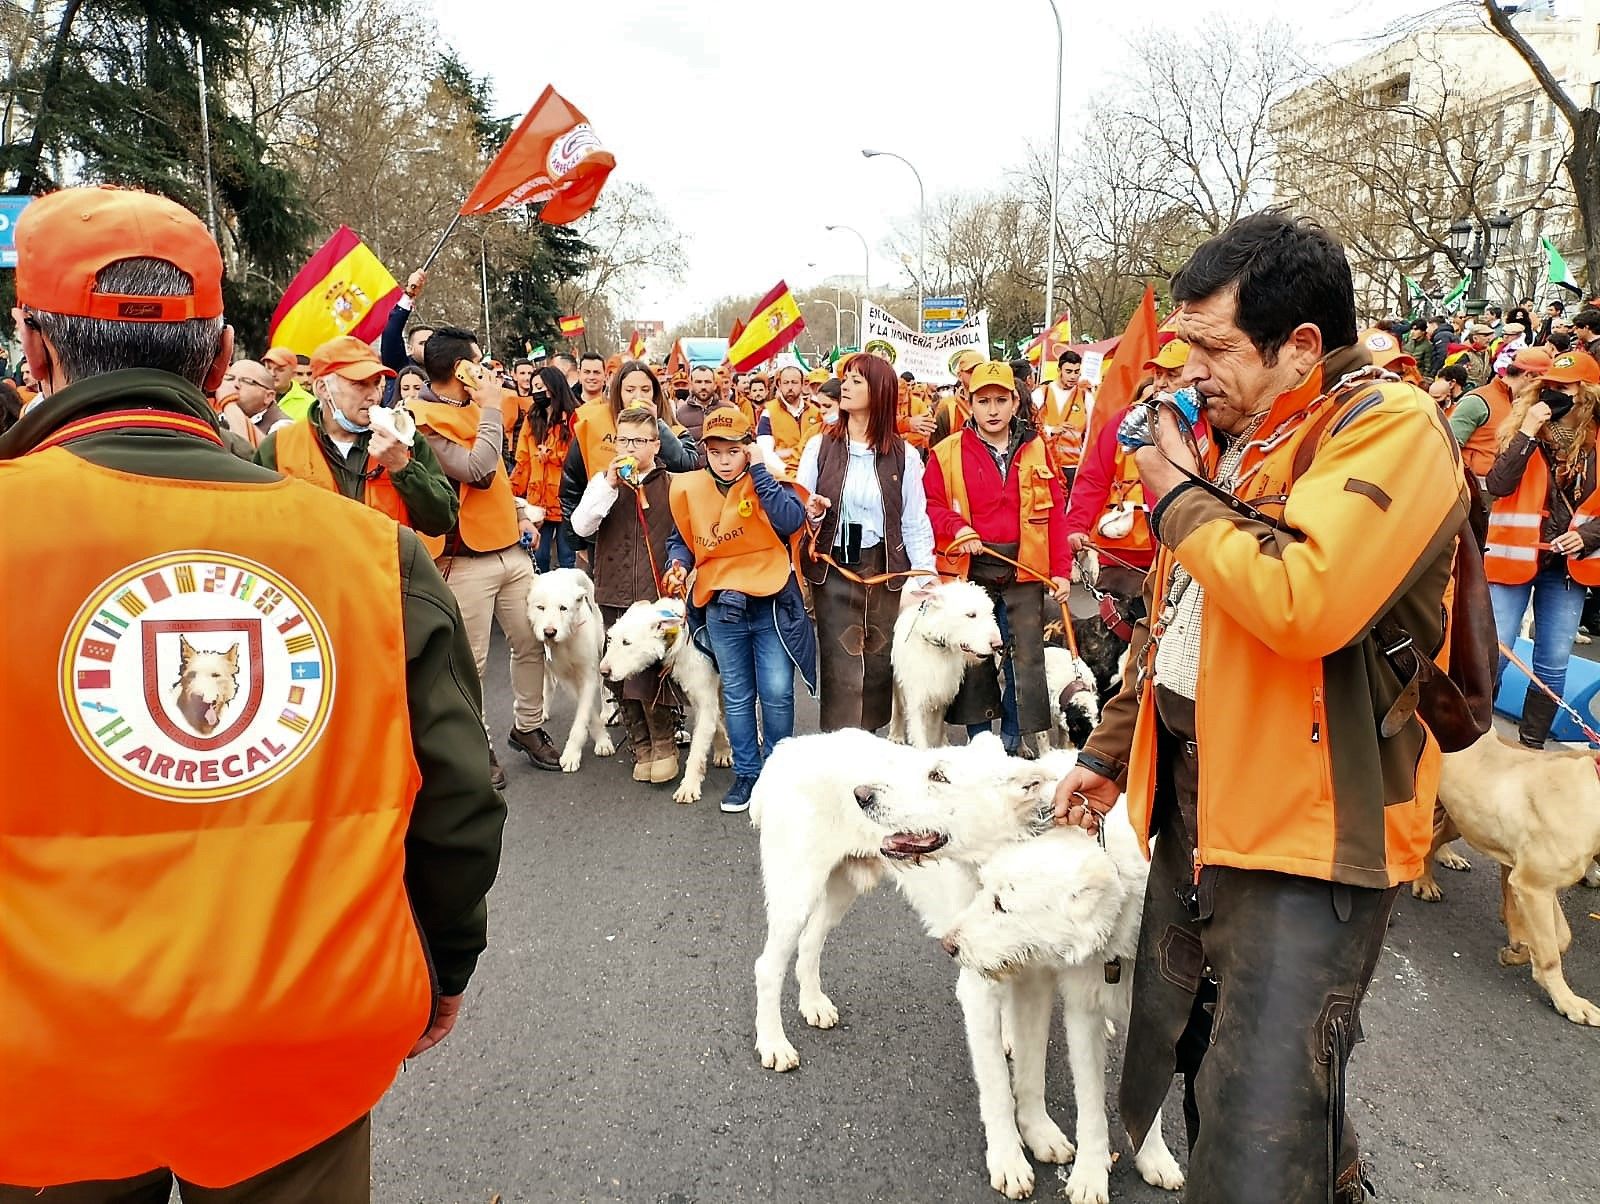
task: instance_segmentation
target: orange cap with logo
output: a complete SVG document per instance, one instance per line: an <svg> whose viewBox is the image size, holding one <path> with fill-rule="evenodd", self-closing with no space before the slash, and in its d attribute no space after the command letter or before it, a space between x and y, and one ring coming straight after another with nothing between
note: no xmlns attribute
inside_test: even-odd
<svg viewBox="0 0 1600 1204"><path fill-rule="evenodd" d="M744 442L749 438L751 427L750 422L742 410L732 406L719 406L706 412L701 433L702 440L719 439L737 442Z"/></svg>
<svg viewBox="0 0 1600 1204"><path fill-rule="evenodd" d="M1544 382L1549 383L1569 383L1600 384L1600 363L1586 353L1579 351L1571 351L1555 357L1553 365L1544 375Z"/></svg>
<svg viewBox="0 0 1600 1204"><path fill-rule="evenodd" d="M1378 327L1373 327L1362 332L1358 337L1358 343L1370 354L1372 362L1376 367L1387 368L1398 362L1404 362L1416 366L1415 358L1405 351L1393 333Z"/></svg>
<svg viewBox="0 0 1600 1204"><path fill-rule="evenodd" d="M351 381L366 381L378 376L393 378L396 372L384 365L370 345L353 336L346 335L334 338L316 348L311 357L311 370L314 380L334 373Z"/></svg>
<svg viewBox="0 0 1600 1204"><path fill-rule="evenodd" d="M15 224L16 292L19 305L56 314L122 321L167 322L220 317L223 311L221 257L215 242L198 217L170 199L142 192L108 187L64 189L28 203ZM190 293L162 297L95 292L97 274L113 263L134 258L160 259L188 275L193 283Z"/></svg>

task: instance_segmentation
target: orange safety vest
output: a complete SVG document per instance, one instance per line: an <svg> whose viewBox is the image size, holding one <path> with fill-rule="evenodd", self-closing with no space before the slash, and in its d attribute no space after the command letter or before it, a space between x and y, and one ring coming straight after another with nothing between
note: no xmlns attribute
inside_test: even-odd
<svg viewBox="0 0 1600 1204"><path fill-rule="evenodd" d="M285 475L300 479L337 494L339 489L317 435L307 417L276 432L276 458L278 471ZM404 525L410 526L408 511L389 474L380 469L377 476L367 476L363 498L366 505Z"/></svg>
<svg viewBox="0 0 1600 1204"><path fill-rule="evenodd" d="M800 452L806 442L821 431L823 425L818 407L808 402L803 405L800 417L796 419L788 410L781 399L775 399L765 404L764 411L768 418L775 448L786 464L797 465Z"/></svg>
<svg viewBox="0 0 1600 1204"><path fill-rule="evenodd" d="M1495 500L1489 515L1487 548L1484 558L1485 575L1490 582L1505 585L1523 584L1533 579L1538 569L1542 527L1548 512L1549 471L1542 453L1537 450L1530 456L1516 493ZM1567 570L1573 580L1585 586L1600 586L1600 553L1586 557L1567 557ZM1600 489L1576 506L1569 530L1600 516ZM1600 456L1600 439L1595 453Z"/></svg>
<svg viewBox="0 0 1600 1204"><path fill-rule="evenodd" d="M1092 546L1117 552L1150 552L1155 546L1149 523L1149 516L1142 482L1134 457L1123 450L1119 444L1116 451L1112 479L1105 506L1089 532ZM1132 526L1126 535L1115 537L1107 536L1100 531L1100 522L1125 502L1134 506Z"/></svg>
<svg viewBox="0 0 1600 1204"><path fill-rule="evenodd" d="M1019 449L1014 462L1018 477L1020 500L1020 541L1016 560L1048 577L1050 565L1049 525L1055 507L1049 485L1055 474L1040 438L1032 438ZM940 466L949 505L971 526L972 510L966 487L962 454L964 429L942 440L931 453ZM936 551L936 567L942 578L967 577L970 565L969 555L950 556Z"/></svg>
<svg viewBox="0 0 1600 1204"><path fill-rule="evenodd" d="M542 443L534 442L530 423L525 420L518 440L515 467L510 479L514 495L525 497L530 504L544 508L548 520L559 520L562 515L559 492L561 474L573 437L563 422L552 423Z"/></svg>
<svg viewBox="0 0 1600 1204"><path fill-rule="evenodd" d="M1058 397L1058 391L1053 382L1044 385L1044 399L1036 414L1036 424L1046 441L1056 470L1062 473L1076 470L1081 461L1089 413L1085 398L1086 390L1082 384L1076 385L1063 402Z"/></svg>
<svg viewBox="0 0 1600 1204"><path fill-rule="evenodd" d="M703 607L718 590L732 589L753 597L767 597L777 594L787 582L792 567L790 546L779 538L763 510L748 472L723 493L709 471L696 471L672 476L670 506L676 526L695 557L694 604Z"/></svg>
<svg viewBox="0 0 1600 1204"><path fill-rule="evenodd" d="M458 524L459 542L477 553L498 551L518 542L520 535L513 492L502 458L497 454L493 475L487 488L478 488L462 481L458 487L460 502ZM409 405L419 431L435 433L464 448L472 448L481 418L481 408L475 403L463 407L441 402L412 401ZM418 536L431 556L437 559L444 553L447 537Z"/></svg>
<svg viewBox="0 0 1600 1204"><path fill-rule="evenodd" d="M943 414L947 417L949 431L953 433L965 426L971 416L970 404L959 392L945 398L936 410L936 415Z"/></svg>
<svg viewBox="0 0 1600 1204"><path fill-rule="evenodd" d="M1487 404L1489 413L1485 422L1477 428L1461 449L1462 459L1470 470L1481 479L1487 475L1498 454L1498 437L1500 428L1512 410L1512 399L1508 388L1502 379L1497 378L1481 388L1465 395L1450 407L1450 414L1469 396L1477 396Z"/></svg>
<svg viewBox="0 0 1600 1204"><path fill-rule="evenodd" d="M431 1015L430 972L404 887L405 838L420 775L411 747L396 524L390 519L296 480L249 484L140 477L92 465L58 447L0 463L3 512L30 514L0 541L0 580L29 583L25 616L13 606L8 672L0 700L0 758L10 779L0 819L0 1117L0 1183L35 1185L130 1177L162 1166L205 1187L229 1185L292 1158L345 1128L376 1104ZM27 499L73 497L72 514Z"/></svg>
<svg viewBox="0 0 1600 1204"><path fill-rule="evenodd" d="M603 398L579 407L574 416L574 437L579 446L587 480L608 467L615 455L616 425L609 401Z"/></svg>

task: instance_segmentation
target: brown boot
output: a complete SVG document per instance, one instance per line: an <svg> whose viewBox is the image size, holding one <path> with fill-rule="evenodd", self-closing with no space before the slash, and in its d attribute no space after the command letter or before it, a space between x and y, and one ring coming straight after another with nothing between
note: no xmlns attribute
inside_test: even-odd
<svg viewBox="0 0 1600 1204"><path fill-rule="evenodd" d="M647 723L644 705L635 700L621 699L620 712L634 758L633 780L640 782L651 782L651 767L654 756L651 745L651 734Z"/></svg>
<svg viewBox="0 0 1600 1204"><path fill-rule="evenodd" d="M1525 695L1519 727L1519 741L1525 748L1544 749L1558 711L1557 703L1550 696L1530 685Z"/></svg>
<svg viewBox="0 0 1600 1204"><path fill-rule="evenodd" d="M646 704L644 708L645 718L649 733L652 758L649 779L654 784L665 784L675 781L679 772L679 759L675 737L677 720L671 707L655 704Z"/></svg>

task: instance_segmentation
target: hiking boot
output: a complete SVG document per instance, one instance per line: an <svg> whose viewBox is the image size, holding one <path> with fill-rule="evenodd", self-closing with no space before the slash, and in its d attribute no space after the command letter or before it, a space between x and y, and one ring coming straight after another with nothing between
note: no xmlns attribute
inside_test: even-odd
<svg viewBox="0 0 1600 1204"><path fill-rule="evenodd" d="M678 747L675 738L676 718L671 708L647 703L644 708L645 722L649 732L651 762L649 781L657 785L671 783L677 778L679 771Z"/></svg>
<svg viewBox="0 0 1600 1204"><path fill-rule="evenodd" d="M720 804L720 810L725 813L740 813L748 810L753 789L757 780L752 777L736 777Z"/></svg>
<svg viewBox="0 0 1600 1204"><path fill-rule="evenodd" d="M506 739L509 747L523 752L534 767L546 771L560 771L560 755L546 731L542 727L525 731L513 728Z"/></svg>
<svg viewBox="0 0 1600 1204"><path fill-rule="evenodd" d="M489 751L490 779L491 786L497 790L505 790L507 781L504 771L498 762L496 755L491 747Z"/></svg>
<svg viewBox="0 0 1600 1204"><path fill-rule="evenodd" d="M651 768L654 758L649 729L643 704L636 700L624 699L619 704L620 715L627 732L630 748L634 758L633 776L633 781L647 783L651 781Z"/></svg>
<svg viewBox="0 0 1600 1204"><path fill-rule="evenodd" d="M1530 684L1525 695L1518 734L1520 743L1525 747L1536 749L1544 748L1557 714L1557 702Z"/></svg>

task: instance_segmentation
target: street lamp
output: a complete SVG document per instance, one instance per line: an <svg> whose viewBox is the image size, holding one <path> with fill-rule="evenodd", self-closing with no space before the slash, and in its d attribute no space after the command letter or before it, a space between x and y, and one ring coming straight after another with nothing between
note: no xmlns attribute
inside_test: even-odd
<svg viewBox="0 0 1600 1204"><path fill-rule="evenodd" d="M829 232L840 230L847 231L853 234L861 241L864 255L864 263L862 293L866 293L870 288L870 255L867 242L862 233L849 225L831 224L824 227Z"/></svg>
<svg viewBox="0 0 1600 1204"><path fill-rule="evenodd" d="M1487 306L1487 269L1505 250L1514 220L1502 207L1495 216L1477 224L1469 217L1458 218L1447 227L1447 242L1456 257L1464 257L1471 281L1466 301L1466 311L1471 318L1481 316Z"/></svg>
<svg viewBox="0 0 1600 1204"><path fill-rule="evenodd" d="M806 298L801 300L801 304L819 304L827 306L834 311L835 318L835 348L842 346L841 333L841 312L838 305L821 298Z"/></svg>
<svg viewBox="0 0 1600 1204"><path fill-rule="evenodd" d="M912 163L903 156L895 152L867 149L863 149L861 153L868 159L881 156L894 158L905 164L913 173L919 187L919 225L918 314L919 330L921 325L926 275L925 250L926 244L926 206L925 189L920 174Z"/></svg>
<svg viewBox="0 0 1600 1204"><path fill-rule="evenodd" d="M1055 0L1048 0L1055 20L1057 36L1057 67L1053 121L1050 198L1044 327L1048 331L1054 319L1054 274L1057 250L1057 230L1061 113L1064 64L1064 38L1059 8Z"/></svg>

